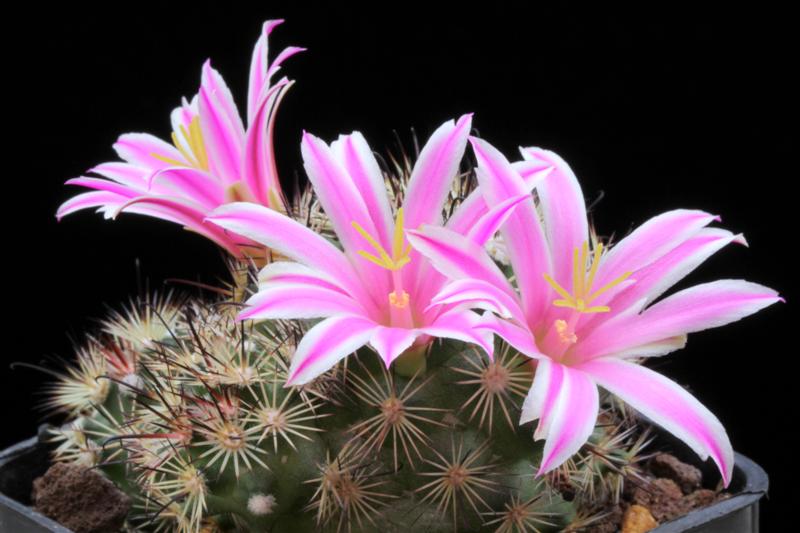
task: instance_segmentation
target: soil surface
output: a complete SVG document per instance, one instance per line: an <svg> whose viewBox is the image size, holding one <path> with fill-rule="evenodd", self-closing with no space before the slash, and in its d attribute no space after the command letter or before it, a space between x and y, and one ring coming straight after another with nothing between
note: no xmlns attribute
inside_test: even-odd
<svg viewBox="0 0 800 533"><path fill-rule="evenodd" d="M77 533L110 533L120 531L130 507L130 499L110 481L95 471L81 466L58 462L54 464L45 474L34 481L32 498L36 510Z"/></svg>
<svg viewBox="0 0 800 533"><path fill-rule="evenodd" d="M730 496L726 493L712 490L702 487L702 473L697 467L684 463L669 453L659 453L650 460L643 473L647 482L627 485L621 502L604 510L604 516L585 530L591 533L645 533L663 523L684 515L695 509L703 507Z"/></svg>

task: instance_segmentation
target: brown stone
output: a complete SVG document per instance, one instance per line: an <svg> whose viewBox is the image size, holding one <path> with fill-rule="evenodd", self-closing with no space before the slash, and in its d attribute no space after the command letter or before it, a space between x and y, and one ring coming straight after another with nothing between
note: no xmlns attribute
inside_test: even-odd
<svg viewBox="0 0 800 533"><path fill-rule="evenodd" d="M130 507L130 499L111 482L94 470L79 466L65 463L55 463L45 474L34 481L33 493L34 509L77 533L111 533L121 530Z"/></svg>
<svg viewBox="0 0 800 533"><path fill-rule="evenodd" d="M660 522L667 521L684 514L684 509L683 494L680 488L673 480L665 478L658 478L647 484L636 488L633 494L632 503L648 508L655 519Z"/></svg>
<svg viewBox="0 0 800 533"><path fill-rule="evenodd" d="M598 520L594 521L585 529L585 533L618 533L623 516L622 507L618 504L608 508Z"/></svg>
<svg viewBox="0 0 800 533"><path fill-rule="evenodd" d="M699 489L690 494L684 496L683 501L686 512L709 505L717 499L717 493L708 489Z"/></svg>
<svg viewBox="0 0 800 533"><path fill-rule="evenodd" d="M659 524L647 508L643 506L634 504L626 510L623 517L621 529L622 533L644 533L656 528Z"/></svg>
<svg viewBox="0 0 800 533"><path fill-rule="evenodd" d="M651 459L649 466L651 472L657 477L670 479L676 482L684 494L689 494L700 488L702 479L702 474L700 470L694 466L681 461L671 454L661 453Z"/></svg>

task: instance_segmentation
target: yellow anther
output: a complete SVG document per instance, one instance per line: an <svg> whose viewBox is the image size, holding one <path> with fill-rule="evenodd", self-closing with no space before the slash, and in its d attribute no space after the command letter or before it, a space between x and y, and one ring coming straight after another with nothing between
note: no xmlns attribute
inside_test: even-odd
<svg viewBox="0 0 800 533"><path fill-rule="evenodd" d="M199 120L199 114L190 121L188 132L182 124L179 127L180 132L173 131L171 135L174 147L179 151L186 161L182 162L157 153L151 153L150 155L155 158L172 165L179 166L186 166L187 161L190 166L204 170L208 170L208 160ZM179 133L189 148L188 151L179 137Z"/></svg>
<svg viewBox="0 0 800 533"><path fill-rule="evenodd" d="M545 273L544 278L562 298L553 301L554 306L571 308L582 313L610 312L610 306L591 306L591 302L604 293L623 282L630 276L632 272L627 272L592 293L592 288L598 269L603 248L602 242L594 249L591 264L587 267L587 261L589 254L588 243L584 242L581 248L575 248L573 255L573 290L572 294L564 288L549 275Z"/></svg>
<svg viewBox="0 0 800 533"><path fill-rule="evenodd" d="M559 336L560 341L564 344L573 344L577 342L577 336L574 332L570 334L568 325L566 321L559 319L555 321L555 327L557 332Z"/></svg>
<svg viewBox="0 0 800 533"><path fill-rule="evenodd" d="M373 248L377 252L377 256L363 250L357 252L358 254L377 265L392 271L400 270L403 266L410 262L411 245L404 245L403 218L403 209L399 207L394 229L391 256L376 239L369 234L362 226L355 221L350 222L353 227Z"/></svg>
<svg viewBox="0 0 800 533"><path fill-rule="evenodd" d="M403 291L398 298L397 292L391 292L389 295L389 301L391 305L399 309L403 309L407 307L409 303L410 299L408 292Z"/></svg>

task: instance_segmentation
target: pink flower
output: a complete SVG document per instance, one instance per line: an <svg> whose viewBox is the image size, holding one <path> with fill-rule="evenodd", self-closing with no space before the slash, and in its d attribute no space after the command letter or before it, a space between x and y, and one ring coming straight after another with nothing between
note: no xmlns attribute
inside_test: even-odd
<svg viewBox="0 0 800 533"><path fill-rule="evenodd" d="M268 35L282 20L264 22L263 33L255 45L250 70L246 129L225 81L207 60L203 67L200 90L190 101L185 100L170 114L173 130L171 144L147 133L122 134L113 146L122 161L106 162L92 168L90 172L101 177L84 176L69 180L66 184L83 186L93 190L75 196L60 206L56 215L59 220L65 215L87 208L96 208L108 218L114 218L122 211L138 213L178 223L214 241L235 256L254 255L247 242L229 235L213 225L204 222L205 217L216 207L233 201L251 201L278 210L286 210L276 167L272 139L277 108L286 91L294 83L284 77L273 85L269 83L285 60L303 49L291 46L280 52L272 63L268 63Z"/></svg>
<svg viewBox="0 0 800 533"><path fill-rule="evenodd" d="M730 323L781 300L774 290L741 280L722 280L698 285L656 300L709 256L731 242L745 243L743 237L708 225L719 218L696 210L674 210L652 218L610 249L591 239L581 188L569 167L556 154L536 148L522 149L523 158L547 167L547 176L537 184L539 213L532 197L517 205L500 230L516 276L517 288L513 288L482 247L445 228L431 227L407 233L412 246L431 260L436 268L453 280L432 301L438 304L487 309L482 327L494 332L521 352L537 360L535 380L523 405L520 423L539 419L534 438L546 439L540 473L554 469L581 448L593 431L598 413L598 384L685 442L702 458L713 457L727 485L732 475L733 451L726 433L718 419L678 384L636 363L639 358L660 356L684 346L688 333ZM528 186L514 167L493 147L480 139L471 140L479 164L477 174L485 202L491 207L528 191Z"/></svg>
<svg viewBox="0 0 800 533"><path fill-rule="evenodd" d="M324 372L346 356L369 343L388 366L407 349L425 344L433 337L454 338L478 344L491 354L491 333L476 329L479 314L445 305L430 306L431 300L447 280L405 242L404 229L425 224L441 225L443 206L462 159L471 125L471 116L463 116L456 122L448 121L437 129L422 150L415 165L400 209L393 215L382 172L361 133L342 136L330 145L307 133L302 136L302 153L308 177L337 235L342 250L303 225L279 213L251 203L228 204L216 210L208 219L221 227L269 247L296 261L271 263L260 272L260 290L250 300L240 319L302 319L325 318L306 333L293 356L287 384L304 384ZM447 223L455 233L466 233L479 247L493 234L516 203L529 197L529 192L488 209L476 194Z"/></svg>

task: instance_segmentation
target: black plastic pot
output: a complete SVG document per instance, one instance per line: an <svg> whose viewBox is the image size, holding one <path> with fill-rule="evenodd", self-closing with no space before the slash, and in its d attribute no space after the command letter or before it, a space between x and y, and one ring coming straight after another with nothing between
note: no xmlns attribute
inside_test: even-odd
<svg viewBox="0 0 800 533"><path fill-rule="evenodd" d="M28 507L33 480L42 474L49 467L49 452L36 436L0 452L0 533L36 533L43 532L72 533L69 529L63 527ZM734 474L730 489L734 496L705 508L696 510L680 518L664 524L655 529L652 533L676 533L680 532L713 533L759 533L759 501L768 491L768 476L761 467L746 457L736 453Z"/></svg>

